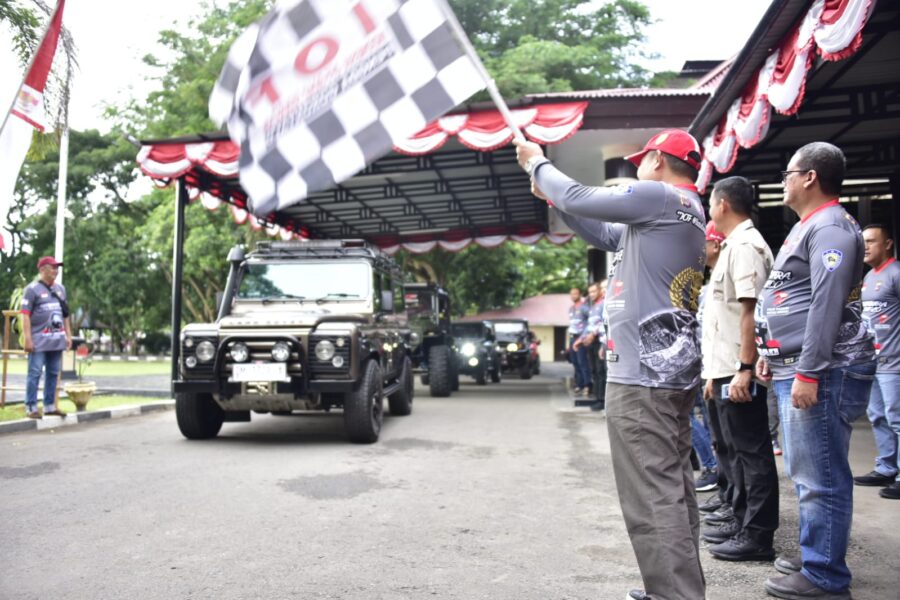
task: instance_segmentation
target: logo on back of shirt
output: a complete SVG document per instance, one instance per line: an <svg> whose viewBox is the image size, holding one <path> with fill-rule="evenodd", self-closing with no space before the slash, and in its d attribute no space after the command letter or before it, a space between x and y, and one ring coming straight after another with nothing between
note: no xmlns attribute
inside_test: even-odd
<svg viewBox="0 0 900 600"><path fill-rule="evenodd" d="M822 263L828 272L833 272L839 267L842 262L843 256L842 252L836 249L830 249L832 250L827 250L822 253Z"/></svg>

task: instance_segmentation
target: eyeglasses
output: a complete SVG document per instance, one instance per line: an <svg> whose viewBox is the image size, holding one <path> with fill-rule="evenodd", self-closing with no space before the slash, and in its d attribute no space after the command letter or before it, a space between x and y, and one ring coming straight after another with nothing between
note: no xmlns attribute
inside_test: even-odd
<svg viewBox="0 0 900 600"><path fill-rule="evenodd" d="M781 171L781 179L782 183L785 183L789 174L794 173L807 173L811 170L784 170L786 171Z"/></svg>

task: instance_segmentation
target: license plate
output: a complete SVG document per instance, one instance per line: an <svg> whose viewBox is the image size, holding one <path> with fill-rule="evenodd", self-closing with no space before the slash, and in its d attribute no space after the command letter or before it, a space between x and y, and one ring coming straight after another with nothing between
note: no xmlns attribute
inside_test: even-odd
<svg viewBox="0 0 900 600"><path fill-rule="evenodd" d="M234 364L231 381L236 382L260 382L287 381L286 363L262 363L260 364Z"/></svg>

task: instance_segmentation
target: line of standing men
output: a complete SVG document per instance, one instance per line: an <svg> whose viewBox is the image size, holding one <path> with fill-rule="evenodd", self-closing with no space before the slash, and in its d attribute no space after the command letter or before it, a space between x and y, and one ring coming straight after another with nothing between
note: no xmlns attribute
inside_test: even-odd
<svg viewBox="0 0 900 600"><path fill-rule="evenodd" d="M606 370L605 354L606 348L606 332L604 312L607 282L603 280L591 284L588 288L588 296L586 300L582 298L580 289L573 287L569 294L573 302L569 309L569 356L575 371L575 395L594 399L590 406L592 411L601 411L605 408Z"/></svg>
<svg viewBox="0 0 900 600"><path fill-rule="evenodd" d="M718 559L772 558L771 538L777 525L777 481L772 481L772 452L764 390L752 378L775 385L784 433L786 469L795 484L799 501L801 558L777 560L775 566L786 575L765 581L766 592L780 598L849 599L850 573L845 561L852 510L852 479L848 459L851 424L865 409L875 372L873 340L863 322L860 298L863 252L862 233L857 223L837 202L846 167L842 151L828 143L812 143L797 150L782 175L785 204L801 217L773 262L749 220L749 210L741 195L746 182L736 179L714 192L713 221L721 220L729 253L713 273L713 303L706 314L739 323L727 333L720 331L711 340L706 391L726 425L720 428L727 449L735 533L710 549ZM697 600L705 597L706 586L699 558L699 517L690 462L690 415L700 383L701 351L697 336L697 298L703 279L706 220L695 182L701 157L696 139L681 130L668 130L654 136L640 153L627 157L638 166L637 183L606 188L584 186L555 169L535 143L517 142L519 162L532 178L533 193L553 206L572 229L596 248L615 253L609 281L615 297L608 298L607 411L612 460L621 506L645 587L628 593L633 600ZM718 357L716 347L730 343L729 353ZM728 369L728 355L738 358ZM723 395L724 384L735 387Z"/></svg>

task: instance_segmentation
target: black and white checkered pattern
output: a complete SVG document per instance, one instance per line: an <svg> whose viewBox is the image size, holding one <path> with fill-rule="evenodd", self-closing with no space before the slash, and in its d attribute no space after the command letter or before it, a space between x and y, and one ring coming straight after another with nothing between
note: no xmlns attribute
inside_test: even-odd
<svg viewBox="0 0 900 600"><path fill-rule="evenodd" d="M321 0L283 2L258 23L243 33L233 45L209 101L210 117L219 124L227 123L230 136L240 147L240 181L251 199L250 210L260 216L304 200L309 194L326 189L350 177L391 150L394 140L405 139L485 87L482 72L469 56L451 24L452 14L443 0ZM368 43L384 51L371 53L385 58L375 69L343 77L340 86L322 86L334 93L318 98L318 103L309 99L312 80L328 68L300 81L293 66L299 51L325 35L340 40L340 50L332 64L344 67L355 64L348 56ZM269 77L280 97L276 103L255 100L260 83ZM321 61L325 44L319 44L308 62ZM361 3L365 7L367 21L355 17L354 7ZM374 44L383 31L382 45Z"/></svg>

